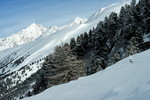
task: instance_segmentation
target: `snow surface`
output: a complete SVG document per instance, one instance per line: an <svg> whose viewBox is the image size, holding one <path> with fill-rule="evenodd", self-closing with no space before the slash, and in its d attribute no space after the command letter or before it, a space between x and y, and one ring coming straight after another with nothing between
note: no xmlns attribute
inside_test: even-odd
<svg viewBox="0 0 150 100"><path fill-rule="evenodd" d="M8 78L13 80L13 84L11 84L11 87L16 86L16 82L18 81L18 83L22 83L24 81L34 73L38 71L40 68L41 70L41 67L44 61L40 61L39 63L36 63L30 66L30 69L28 69L26 68L25 70L23 69L19 71L18 70L17 77L15 77L16 75L16 73L11 74L11 75L4 79L6 82L7 78ZM7 88L9 87L8 85Z"/></svg>
<svg viewBox="0 0 150 100"><path fill-rule="evenodd" d="M144 34L143 38L144 42L150 42L150 33L146 34Z"/></svg>
<svg viewBox="0 0 150 100"><path fill-rule="evenodd" d="M133 63L130 63L130 57L126 58L111 66L102 71L98 72L95 74L90 76L79 78L78 80L69 82L65 84L52 87L37 95L28 98L22 99L25 100L149 100L150 98L150 61L149 63L150 55L150 49L146 51L132 56L133 60L134 59Z"/></svg>

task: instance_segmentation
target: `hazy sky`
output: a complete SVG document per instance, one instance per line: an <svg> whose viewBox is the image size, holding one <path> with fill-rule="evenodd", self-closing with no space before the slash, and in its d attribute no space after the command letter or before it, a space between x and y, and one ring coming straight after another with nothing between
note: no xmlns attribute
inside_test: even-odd
<svg viewBox="0 0 150 100"><path fill-rule="evenodd" d="M78 16L81 17L89 18L92 14L98 10L103 7L105 7L113 3L115 3L123 1L124 0L0 0L0 38L3 38L15 33L26 27L34 22L38 24L42 24L43 26L48 27L56 25L61 25L70 22L75 18Z"/></svg>

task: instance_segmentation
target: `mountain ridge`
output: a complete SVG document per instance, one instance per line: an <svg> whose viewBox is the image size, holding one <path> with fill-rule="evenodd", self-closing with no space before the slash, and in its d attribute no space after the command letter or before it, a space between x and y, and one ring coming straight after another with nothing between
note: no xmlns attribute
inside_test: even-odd
<svg viewBox="0 0 150 100"><path fill-rule="evenodd" d="M1 38L0 41L0 50L6 49L9 48L16 47L23 44L27 43L34 40L48 30L46 29L48 28L42 27L44 26L37 24L33 23L30 25L24 29L23 29L17 33L5 38Z"/></svg>
<svg viewBox="0 0 150 100"><path fill-rule="evenodd" d="M0 50L3 50L9 48L16 47L23 44L27 43L31 41L33 41L37 38L42 35L46 35L44 34L47 30L48 35L55 33L55 32L63 29L69 27L85 23L87 20L86 18L76 17L71 23L60 26L53 26L49 28L46 28L39 24L33 23L25 28L18 32L17 33L5 38L0 38Z"/></svg>

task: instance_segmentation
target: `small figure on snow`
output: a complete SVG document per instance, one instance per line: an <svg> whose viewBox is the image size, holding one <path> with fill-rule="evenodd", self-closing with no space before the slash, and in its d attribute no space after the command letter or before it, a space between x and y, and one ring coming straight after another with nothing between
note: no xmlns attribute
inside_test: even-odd
<svg viewBox="0 0 150 100"><path fill-rule="evenodd" d="M130 63L133 63L133 59L134 58L130 57Z"/></svg>

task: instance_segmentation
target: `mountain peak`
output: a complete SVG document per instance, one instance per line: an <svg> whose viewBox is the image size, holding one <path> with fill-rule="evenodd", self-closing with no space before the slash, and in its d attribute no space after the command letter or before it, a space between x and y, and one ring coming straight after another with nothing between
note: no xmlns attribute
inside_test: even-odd
<svg viewBox="0 0 150 100"><path fill-rule="evenodd" d="M48 29L39 24L33 23L30 25L26 28L17 33L19 35L25 36L29 36L30 37L31 36L40 35Z"/></svg>
<svg viewBox="0 0 150 100"><path fill-rule="evenodd" d="M41 25L39 24L33 23L26 28L27 29L32 29L32 30L37 28L41 28L39 29L43 28L43 29L45 28Z"/></svg>
<svg viewBox="0 0 150 100"><path fill-rule="evenodd" d="M81 24L87 21L87 19L85 18L77 17L72 21L76 24Z"/></svg>
<svg viewBox="0 0 150 100"><path fill-rule="evenodd" d="M0 39L0 44L3 44L1 45L0 45L0 49L2 48L6 48L15 47L29 42L34 40L40 36L42 34L47 31L47 28L43 27L42 25L38 25L38 24L33 23L26 28L22 30L17 33L12 35L12 36L2 39Z"/></svg>
<svg viewBox="0 0 150 100"><path fill-rule="evenodd" d="M28 25L31 26L37 26L37 24L35 23L30 24L32 25Z"/></svg>

